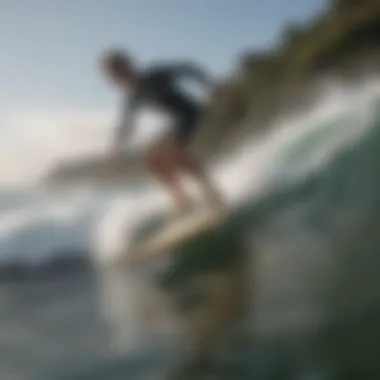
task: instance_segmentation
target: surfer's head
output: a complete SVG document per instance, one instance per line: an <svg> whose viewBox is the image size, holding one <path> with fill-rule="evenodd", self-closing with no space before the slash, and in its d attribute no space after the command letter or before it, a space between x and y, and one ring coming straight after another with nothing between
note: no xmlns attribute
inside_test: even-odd
<svg viewBox="0 0 380 380"><path fill-rule="evenodd" d="M117 84L125 85L133 85L137 78L137 71L133 62L133 60L129 54L123 51L119 50L108 51L103 57L102 62L102 67L107 75L111 80Z"/></svg>

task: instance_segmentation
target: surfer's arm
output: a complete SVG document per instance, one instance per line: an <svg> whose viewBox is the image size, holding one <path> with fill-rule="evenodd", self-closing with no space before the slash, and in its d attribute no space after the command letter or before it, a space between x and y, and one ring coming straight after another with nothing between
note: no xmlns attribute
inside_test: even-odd
<svg viewBox="0 0 380 380"><path fill-rule="evenodd" d="M123 144L127 138L132 133L132 129L134 118L136 111L138 100L136 95L132 95L127 101L125 106L124 106L120 122L116 129L116 132L114 136L114 144L113 144L115 152L121 152Z"/></svg>
<svg viewBox="0 0 380 380"><path fill-rule="evenodd" d="M185 77L193 78L198 81L204 85L208 87L215 87L215 82L213 78L206 71L201 69L199 66L189 63L181 63L174 66L172 70L173 74L176 78Z"/></svg>

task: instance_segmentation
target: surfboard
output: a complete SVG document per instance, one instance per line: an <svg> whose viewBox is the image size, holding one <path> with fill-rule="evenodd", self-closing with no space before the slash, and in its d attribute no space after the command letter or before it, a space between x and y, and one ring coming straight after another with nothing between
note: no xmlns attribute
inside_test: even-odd
<svg viewBox="0 0 380 380"><path fill-rule="evenodd" d="M63 160L55 165L42 179L45 184L52 186L68 186L88 183L94 185L108 185L111 183L133 183L143 182L146 178L143 163L140 156L132 152L124 152L119 162L114 165L110 162L110 158L107 154L101 153L94 154L86 157L67 160Z"/></svg>
<svg viewBox="0 0 380 380"><path fill-rule="evenodd" d="M151 233L151 235L131 246L123 261L132 262L141 260L145 260L173 249L203 233L216 227L223 221L227 213L226 209L219 208L213 209L207 207L196 210L188 215L173 220L168 224Z"/></svg>

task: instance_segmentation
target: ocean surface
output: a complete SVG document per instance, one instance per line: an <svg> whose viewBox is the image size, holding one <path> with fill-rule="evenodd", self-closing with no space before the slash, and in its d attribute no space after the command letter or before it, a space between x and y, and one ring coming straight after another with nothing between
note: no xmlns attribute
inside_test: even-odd
<svg viewBox="0 0 380 380"><path fill-rule="evenodd" d="M265 203L265 214L252 228L252 244L257 256L252 272L257 271L258 287L256 291L253 329L257 339L251 348L230 357L231 367L242 366L245 371L228 373L229 360L223 360L226 378L285 379L380 379L380 367L376 359L380 346L380 276L379 241L380 171L377 164L380 150L380 84L372 79L360 86L331 88L312 110L287 120L280 120L271 134L249 141L232 157L228 157L212 172L232 206L259 207ZM109 190L89 188L76 190L16 189L0 191L0 379L42 380L47 379L158 379L177 360L185 343L175 334L156 336L136 333L139 316L134 314L136 298L141 297L141 287L152 268L122 274L129 279L121 285L117 273L110 273L103 269L109 259L118 254L138 225L153 212L169 207L165 195L153 186L141 194L126 188ZM123 344L114 340L122 336L119 324L123 325ZM105 296L113 297L112 304L104 303Z"/></svg>

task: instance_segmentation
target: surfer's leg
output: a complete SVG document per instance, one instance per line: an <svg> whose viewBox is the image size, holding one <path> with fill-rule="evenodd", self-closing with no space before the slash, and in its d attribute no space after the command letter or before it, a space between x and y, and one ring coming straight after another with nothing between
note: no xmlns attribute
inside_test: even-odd
<svg viewBox="0 0 380 380"><path fill-rule="evenodd" d="M209 175L202 166L191 154L187 148L199 124L198 121L198 117L190 115L187 118L183 118L181 122L177 125L175 132L175 139L178 145L178 156L177 161L181 167L181 171L193 177L201 187L208 203L213 207L217 207L223 204L222 198L216 186Z"/></svg>
<svg viewBox="0 0 380 380"><path fill-rule="evenodd" d="M186 192L181 183L179 175L180 174L178 162L178 148L172 139L169 138L162 141L151 149L148 155L148 165L152 173L168 191L174 201L176 207L176 211L180 214L185 213L190 208L192 201L190 197Z"/></svg>
<svg viewBox="0 0 380 380"><path fill-rule="evenodd" d="M194 178L203 189L208 204L215 208L223 205L223 201L221 195L217 189L210 176L204 169L195 159L185 152L184 166L184 170Z"/></svg>

